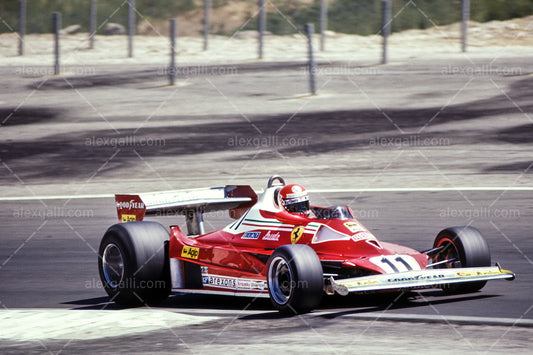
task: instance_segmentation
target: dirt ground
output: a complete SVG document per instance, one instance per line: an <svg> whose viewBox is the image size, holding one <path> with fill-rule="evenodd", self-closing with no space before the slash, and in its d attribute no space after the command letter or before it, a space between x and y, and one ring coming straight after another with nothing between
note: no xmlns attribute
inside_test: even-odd
<svg viewBox="0 0 533 355"><path fill-rule="evenodd" d="M72 66L83 66L101 64L165 64L169 62L170 47L166 27L161 28L153 36L139 35L134 38L134 58L128 58L128 44L126 36L96 36L95 49L89 50L88 35L83 33L63 36L60 41L61 51L61 64ZM469 26L468 45L468 57L479 57L491 52L498 57L531 55L533 46L533 16L505 21L494 21L482 24L471 22ZM203 38L196 36L187 36L183 30L179 30L180 36L177 42L177 58L179 64L214 64L256 61L258 56L257 32L237 31L230 37L212 35L209 41L209 50L203 51ZM426 58L461 57L460 24L451 25L420 30L409 30L391 35L389 42L389 60L405 60L422 57ZM382 39L380 35L361 36L327 32L326 51L322 52L316 50L316 59L320 61L350 61L357 64L372 64L380 62L382 51ZM18 37L16 33L0 35L0 65L34 65L53 64L53 36L49 34L34 34L25 36L25 56L18 56ZM307 40L302 32L287 36L266 36L264 46L264 61L305 61L307 57ZM316 34L315 49L318 49L319 36ZM178 28L188 28L188 25L182 24ZM189 21L198 22L193 16Z"/></svg>

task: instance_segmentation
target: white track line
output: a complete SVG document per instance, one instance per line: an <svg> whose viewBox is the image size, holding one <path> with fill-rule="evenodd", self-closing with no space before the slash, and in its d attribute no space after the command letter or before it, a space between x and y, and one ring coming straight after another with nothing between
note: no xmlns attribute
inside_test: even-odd
<svg viewBox="0 0 533 355"><path fill-rule="evenodd" d="M470 187L429 187L407 188L358 188L336 189L309 189L309 193L355 193L378 192L442 192L465 191L533 191L533 187L528 186L516 187L502 187L498 186L492 187ZM86 194L84 195L54 195L32 196L0 197L0 201L23 201L46 200L59 200L82 199L114 198L114 194ZM262 193L264 190L258 190L257 193Z"/></svg>
<svg viewBox="0 0 533 355"><path fill-rule="evenodd" d="M83 199L87 199L110 198L114 198L114 194L86 194L84 195L59 195L37 196L26 196L4 197L0 197L0 201L18 201L51 200L60 200Z"/></svg>
<svg viewBox="0 0 533 355"><path fill-rule="evenodd" d="M520 187L501 187L495 186L497 187L433 187L403 188L373 188L351 189L309 189L308 192L323 193L348 193L371 192L438 192L461 191L533 191L533 187L526 186Z"/></svg>
<svg viewBox="0 0 533 355"><path fill-rule="evenodd" d="M511 318L479 317L467 316L441 315L442 316L430 315L406 314L393 314L374 312L368 312L370 313L348 314L342 316L366 320L377 321L375 320L388 321L432 323L449 324L467 325L496 326L500 326L511 327L515 326L533 328L533 319ZM325 312L321 312L317 315L328 314Z"/></svg>
<svg viewBox="0 0 533 355"><path fill-rule="evenodd" d="M26 341L52 339L73 340L78 340L98 339L106 337L124 336L152 331L169 329L175 327L195 325L218 319L218 317L200 316L154 309L118 310L108 311L98 310L33 309L19 309L15 310L0 310L0 341L8 340L15 341Z"/></svg>

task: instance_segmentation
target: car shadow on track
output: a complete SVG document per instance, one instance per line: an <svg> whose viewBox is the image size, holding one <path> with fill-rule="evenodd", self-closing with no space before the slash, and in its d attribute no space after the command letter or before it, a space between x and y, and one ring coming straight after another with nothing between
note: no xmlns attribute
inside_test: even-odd
<svg viewBox="0 0 533 355"><path fill-rule="evenodd" d="M477 293L458 295L447 295L440 291L431 291L427 292L419 292L341 296L337 295L325 297L317 311L323 313L321 317L331 319L352 314L361 314L375 312L383 312L391 310L431 307L439 305L498 297L497 295ZM213 295L206 295L174 294L158 305L145 306L144 308L160 308L181 310L185 312L188 310L203 311L207 314L211 311L227 311L234 316L245 310L238 318L243 320L272 319L284 318L291 315L281 314L274 309L269 299L261 298L249 298ZM71 301L62 304L74 305L73 310L114 310L129 309L113 302L107 297L94 298ZM246 313L253 310L253 314Z"/></svg>
<svg viewBox="0 0 533 355"><path fill-rule="evenodd" d="M438 305L456 303L498 297L497 295L478 293L467 294L447 295L443 292L439 291L432 291L422 293L418 292L400 293L396 293L385 295L366 295L362 296L356 295L352 295L345 297L334 297L326 301L319 310L324 311L332 311L321 316L328 319L336 318L344 315L369 313L374 312L385 312L389 310L407 309L427 307L434 307Z"/></svg>

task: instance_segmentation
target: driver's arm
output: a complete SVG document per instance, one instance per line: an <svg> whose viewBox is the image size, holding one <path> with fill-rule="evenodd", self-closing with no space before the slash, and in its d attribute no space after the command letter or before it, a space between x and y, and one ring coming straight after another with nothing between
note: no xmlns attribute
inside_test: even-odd
<svg viewBox="0 0 533 355"><path fill-rule="evenodd" d="M274 218L281 222L293 225L301 225L305 226L312 221L311 219L302 215L294 214L288 212L284 210L276 212L265 211L261 211L262 215L267 218Z"/></svg>

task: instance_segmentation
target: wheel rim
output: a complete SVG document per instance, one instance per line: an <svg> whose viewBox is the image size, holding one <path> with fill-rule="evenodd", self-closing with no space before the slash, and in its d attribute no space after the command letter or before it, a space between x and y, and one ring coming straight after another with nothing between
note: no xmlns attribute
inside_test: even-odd
<svg viewBox="0 0 533 355"><path fill-rule="evenodd" d="M436 262L447 260L454 260L441 265L441 268L451 268L455 267L460 260L460 256L455 244L450 238L444 238L439 242L438 246L443 248L441 252L436 255Z"/></svg>
<svg viewBox="0 0 533 355"><path fill-rule="evenodd" d="M291 270L287 262L283 257L277 257L273 259L270 265L268 284L271 295L274 301L278 304L283 304L287 303L291 296L292 292L292 284L293 278Z"/></svg>
<svg viewBox="0 0 533 355"><path fill-rule="evenodd" d="M124 260L120 248L112 243L108 244L104 250L102 258L102 267L104 276L107 283L110 287L116 288L122 282L124 274Z"/></svg>

